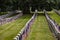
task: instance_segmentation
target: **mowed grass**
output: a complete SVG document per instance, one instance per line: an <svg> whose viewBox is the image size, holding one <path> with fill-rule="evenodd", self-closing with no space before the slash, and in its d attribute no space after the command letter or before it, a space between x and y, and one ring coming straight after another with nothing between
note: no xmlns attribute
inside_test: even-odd
<svg viewBox="0 0 60 40"><path fill-rule="evenodd" d="M27 14L25 15L24 15L15 21L10 23L6 24L0 26L0 40L13 40L13 39L19 32L24 26L29 19L30 19L32 15L28 14Z"/></svg>
<svg viewBox="0 0 60 40"><path fill-rule="evenodd" d="M30 31L29 35L26 40L55 40L55 39L49 28L48 24L44 15L45 14L41 14L36 17L35 21L31 27L31 33Z"/></svg>
<svg viewBox="0 0 60 40"><path fill-rule="evenodd" d="M60 25L60 16L54 12L53 13L49 13L50 17L54 20Z"/></svg>
<svg viewBox="0 0 60 40"><path fill-rule="evenodd" d="M4 15L8 13L6 12L0 12L0 15Z"/></svg>

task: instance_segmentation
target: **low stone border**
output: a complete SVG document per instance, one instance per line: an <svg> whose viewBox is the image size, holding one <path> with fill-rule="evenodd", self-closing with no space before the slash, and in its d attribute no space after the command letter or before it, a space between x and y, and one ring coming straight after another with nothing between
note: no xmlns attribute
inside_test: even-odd
<svg viewBox="0 0 60 40"><path fill-rule="evenodd" d="M52 19L50 17L47 13L48 12L44 11L46 18L48 22L50 28L53 33L57 38L59 40L60 40L60 26Z"/></svg>
<svg viewBox="0 0 60 40"><path fill-rule="evenodd" d="M16 34L18 35L13 39L16 40L25 40L25 38L29 35L30 29L31 26L34 21L35 17L36 19L36 15L35 13L32 17L26 24L19 33L20 34Z"/></svg>
<svg viewBox="0 0 60 40"><path fill-rule="evenodd" d="M60 17L60 12L58 10L54 9L54 13L55 11Z"/></svg>
<svg viewBox="0 0 60 40"><path fill-rule="evenodd" d="M9 18L5 18L5 19L0 18L0 25L11 22L12 21L17 19L24 14L22 12L20 13L15 16Z"/></svg>
<svg viewBox="0 0 60 40"><path fill-rule="evenodd" d="M17 11L10 11L6 12L9 14L2 15L1 14L0 19L3 18L3 19L15 14L20 13L22 12L19 10L15 10Z"/></svg>

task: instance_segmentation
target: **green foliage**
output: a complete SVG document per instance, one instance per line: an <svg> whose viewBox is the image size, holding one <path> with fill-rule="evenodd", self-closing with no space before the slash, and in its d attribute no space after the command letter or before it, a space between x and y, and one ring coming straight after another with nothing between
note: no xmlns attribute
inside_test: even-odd
<svg viewBox="0 0 60 40"><path fill-rule="evenodd" d="M58 9L60 9L60 5L58 4L60 4L60 0L8 0L10 1L6 0L1 0L0 3L0 8L2 11L6 11L11 10L9 11L14 10L20 10L20 9L24 11L25 12L27 12L28 11L29 13L29 7L32 7L33 12L35 9L41 10L45 9L48 10L52 10L53 8Z"/></svg>

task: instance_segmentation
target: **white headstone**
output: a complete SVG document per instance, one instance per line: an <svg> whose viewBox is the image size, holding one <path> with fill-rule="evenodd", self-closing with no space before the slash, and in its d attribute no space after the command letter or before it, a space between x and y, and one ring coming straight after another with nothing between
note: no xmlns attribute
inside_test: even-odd
<svg viewBox="0 0 60 40"><path fill-rule="evenodd" d="M39 12L37 11L39 10L35 10L35 13Z"/></svg>

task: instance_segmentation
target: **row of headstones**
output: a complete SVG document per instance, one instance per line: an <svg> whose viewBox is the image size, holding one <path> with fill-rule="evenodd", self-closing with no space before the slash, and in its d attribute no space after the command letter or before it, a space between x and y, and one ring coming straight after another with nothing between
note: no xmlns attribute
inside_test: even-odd
<svg viewBox="0 0 60 40"><path fill-rule="evenodd" d="M20 13L15 16L8 18L2 19L1 17L0 24L0 25L11 22L11 21L15 20L24 14L22 12Z"/></svg>
<svg viewBox="0 0 60 40"><path fill-rule="evenodd" d="M60 40L60 26L55 22L56 21L51 18L50 17L47 13L46 11L44 12L49 25L49 27L53 33L54 35L55 36L56 36L58 40Z"/></svg>
<svg viewBox="0 0 60 40"><path fill-rule="evenodd" d="M15 10L17 11L8 11L7 14L3 15L0 16L0 18L4 18L3 19L15 14L22 12L19 10Z"/></svg>
<svg viewBox="0 0 60 40"><path fill-rule="evenodd" d="M59 15L60 15L60 12L58 10L54 9L55 12Z"/></svg>
<svg viewBox="0 0 60 40"><path fill-rule="evenodd" d="M26 37L27 39L28 34L29 36L31 26L34 21L36 17L36 14L33 14L32 18L29 20L19 33L20 34L16 34L18 35L13 39L16 40L25 40Z"/></svg>
<svg viewBox="0 0 60 40"><path fill-rule="evenodd" d="M8 17L14 14L12 13L10 13L6 12L9 14L1 15L0 18L4 18L3 19Z"/></svg>

